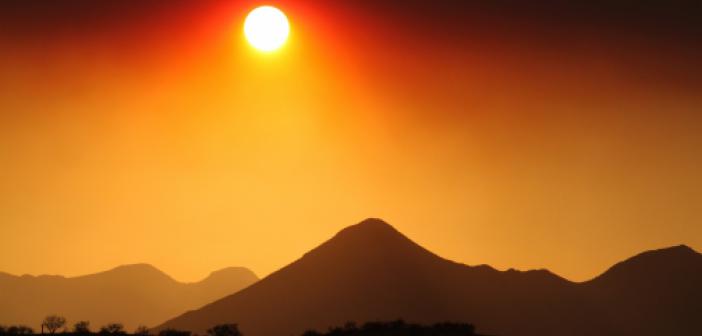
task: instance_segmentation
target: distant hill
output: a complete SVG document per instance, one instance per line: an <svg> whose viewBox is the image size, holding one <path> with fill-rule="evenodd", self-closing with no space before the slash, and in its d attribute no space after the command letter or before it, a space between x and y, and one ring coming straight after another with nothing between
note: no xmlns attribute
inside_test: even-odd
<svg viewBox="0 0 702 336"><path fill-rule="evenodd" d="M345 229L331 239L294 262L244 290L172 319L156 329L175 328L201 333L214 324L235 322L246 336L295 335L309 329L326 330L327 326L342 325L348 321L363 323L367 321L403 319L412 322L427 324L444 321L455 321L475 324L480 333L502 335L702 335L702 257L697 252L682 246L642 254L615 266L600 277L586 283L573 283L544 270L522 272L513 270L498 271L488 266L468 266L443 259L418 245L381 220L371 219Z"/></svg>
<svg viewBox="0 0 702 336"><path fill-rule="evenodd" d="M124 265L108 271L95 274L68 278L60 276L15 276L0 272L0 324L23 324L31 326L38 330L42 319L49 314L59 314L66 317L70 323L80 320L90 320L93 330L109 322L122 322L129 332L141 324L152 326L170 317L201 306L212 301L245 288L258 280L255 274L246 268L228 268L214 272L204 280L194 283L184 283L178 282L154 267L146 264Z"/></svg>

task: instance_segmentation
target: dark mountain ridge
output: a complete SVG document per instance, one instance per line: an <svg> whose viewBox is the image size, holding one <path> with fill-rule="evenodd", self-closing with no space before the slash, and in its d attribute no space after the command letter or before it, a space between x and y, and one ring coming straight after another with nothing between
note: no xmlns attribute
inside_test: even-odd
<svg viewBox="0 0 702 336"><path fill-rule="evenodd" d="M598 277L582 285L586 299L607 317L602 319L609 322L609 328L615 329L623 335L702 335L702 326L698 323L702 317L702 255L684 245L644 252L615 265Z"/></svg>
<svg viewBox="0 0 702 336"><path fill-rule="evenodd" d="M702 307L687 297L696 298L702 293L700 286L690 286L702 273L700 255L689 248L677 247L644 253L617 265L601 276L585 283L570 282L546 270L526 271L499 271L485 265L469 266L444 259L421 247L381 220L369 219L345 229L299 259L244 290L172 319L156 329L175 328L201 333L211 326L220 323L238 323L245 334L255 336L299 334L310 328L321 330L350 321L361 323L368 321L403 319L412 322L427 324L443 321L473 322L481 333L504 335L624 335L653 335L667 329L677 335L691 335L698 330L694 325L702 316ZM667 269L659 279L649 274L658 272L652 266ZM651 285L623 286L620 282L626 280ZM637 296L648 299L633 300Z"/></svg>

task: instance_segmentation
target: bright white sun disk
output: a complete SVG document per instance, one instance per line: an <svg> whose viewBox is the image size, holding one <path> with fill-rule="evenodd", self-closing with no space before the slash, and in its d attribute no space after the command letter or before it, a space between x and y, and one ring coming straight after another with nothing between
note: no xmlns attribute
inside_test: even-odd
<svg viewBox="0 0 702 336"><path fill-rule="evenodd" d="M247 17L244 24L244 32L247 39L252 46L257 49L266 52L270 52L279 49L286 41L290 32L290 28L288 20L285 14L280 10L271 6L261 6L250 12Z"/></svg>

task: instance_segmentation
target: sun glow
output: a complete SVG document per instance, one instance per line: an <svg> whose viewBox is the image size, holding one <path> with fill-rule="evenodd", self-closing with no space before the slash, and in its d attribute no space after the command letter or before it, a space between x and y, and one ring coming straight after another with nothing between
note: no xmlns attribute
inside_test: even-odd
<svg viewBox="0 0 702 336"><path fill-rule="evenodd" d="M244 33L249 43L255 48L264 52L271 52L276 50L283 46L289 36L290 30L290 26L286 15L280 10L271 6L261 6L250 12L247 17L244 24Z"/></svg>

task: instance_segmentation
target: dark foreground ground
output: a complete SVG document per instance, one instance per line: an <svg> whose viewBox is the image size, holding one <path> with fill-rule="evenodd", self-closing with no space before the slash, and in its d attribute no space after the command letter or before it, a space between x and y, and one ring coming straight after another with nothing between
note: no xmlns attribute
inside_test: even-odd
<svg viewBox="0 0 702 336"><path fill-rule="evenodd" d="M344 326L330 327L326 331L308 330L300 336L488 336L476 333L475 328L472 324L447 322L430 325L407 323L402 320L387 322L368 322L360 326L353 322L348 322ZM37 333L29 327L21 326L0 327L0 336L32 336L37 335L76 336L200 336L187 331L176 330L172 329L163 330L157 333L150 333L146 328L130 334L116 327L120 324L114 324L111 330L103 330L96 332L80 332L58 331L53 334L47 332L43 333ZM244 336L243 332L239 330L237 324L224 324L215 326L207 331L207 336Z"/></svg>

